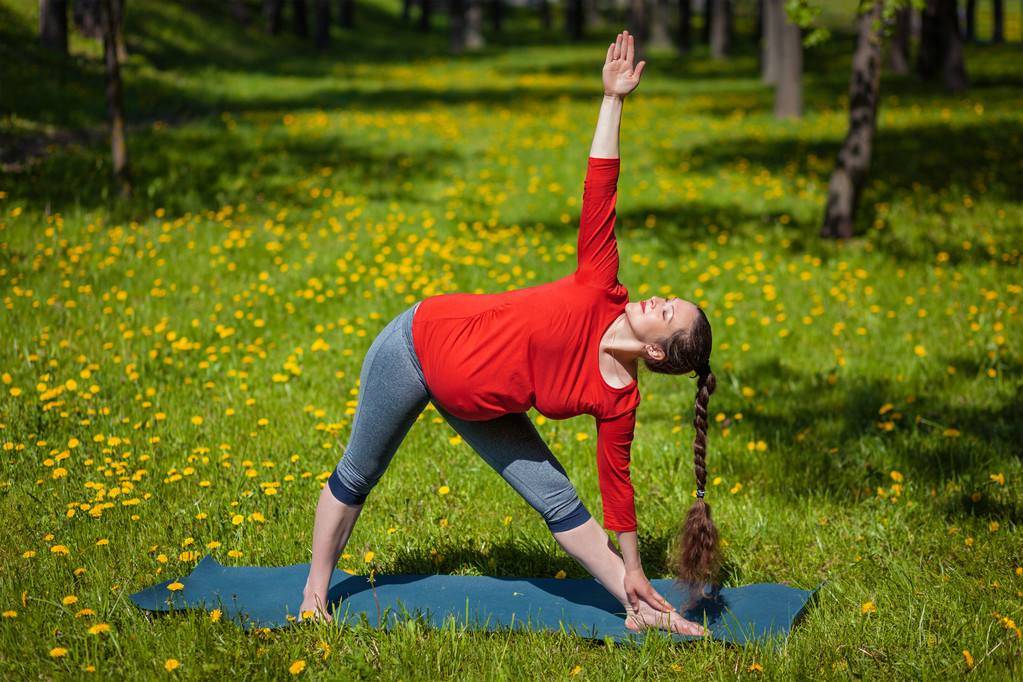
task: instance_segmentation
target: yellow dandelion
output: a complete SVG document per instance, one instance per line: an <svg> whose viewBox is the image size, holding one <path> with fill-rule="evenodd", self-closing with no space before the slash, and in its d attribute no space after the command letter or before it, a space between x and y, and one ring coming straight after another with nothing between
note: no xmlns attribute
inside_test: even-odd
<svg viewBox="0 0 1023 682"><path fill-rule="evenodd" d="M74 604L78 602L78 597L74 595L68 595L62 598L62 604L66 606Z"/></svg>
<svg viewBox="0 0 1023 682"><path fill-rule="evenodd" d="M232 558L239 558L243 556L243 551L233 549L228 551L228 556Z"/></svg>
<svg viewBox="0 0 1023 682"><path fill-rule="evenodd" d="M899 482L903 481L903 476L898 470L894 470L890 472L890 476L893 481Z"/></svg>
<svg viewBox="0 0 1023 682"><path fill-rule="evenodd" d="M576 665L570 670L569 675L570 677L578 675L583 669L581 665Z"/></svg>
<svg viewBox="0 0 1023 682"><path fill-rule="evenodd" d="M11 610L5 610L2 614L3 619L4 618L16 618L17 616L17 611Z"/></svg>
<svg viewBox="0 0 1023 682"><path fill-rule="evenodd" d="M559 569L557 573L553 576L557 579L562 579L566 578L567 574L563 569Z"/></svg>
<svg viewBox="0 0 1023 682"><path fill-rule="evenodd" d="M79 446L80 442L78 438L71 437L68 442L67 446L69 449L73 449Z"/></svg>
<svg viewBox="0 0 1023 682"><path fill-rule="evenodd" d="M169 672L173 672L180 667L180 662L176 659L170 658L165 661L164 666L165 670Z"/></svg>
<svg viewBox="0 0 1023 682"><path fill-rule="evenodd" d="M368 563L372 562L376 554L372 551L367 551L364 556L364 563Z"/></svg>
<svg viewBox="0 0 1023 682"><path fill-rule="evenodd" d="M742 488L743 487L741 483L737 482L729 491L731 494L735 494L739 492Z"/></svg>
<svg viewBox="0 0 1023 682"><path fill-rule="evenodd" d="M106 633L111 630L111 626L106 623L97 623L88 629L89 634L98 635L102 633Z"/></svg>
<svg viewBox="0 0 1023 682"><path fill-rule="evenodd" d="M996 474L990 474L989 477L991 481L1003 486L1005 485L1005 477L1003 473L1000 472Z"/></svg>
<svg viewBox="0 0 1023 682"><path fill-rule="evenodd" d="M54 647L49 651L49 655L54 658L58 658L66 656L68 653L68 649L61 647Z"/></svg>
<svg viewBox="0 0 1023 682"><path fill-rule="evenodd" d="M84 608L75 613L75 617L78 618L91 616L95 615L95 611L90 608Z"/></svg>
<svg viewBox="0 0 1023 682"><path fill-rule="evenodd" d="M741 390L742 396L749 398L755 396L757 392L753 388L748 386L744 386Z"/></svg>
<svg viewBox="0 0 1023 682"><path fill-rule="evenodd" d="M974 660L972 655L968 649L964 649L962 652L968 669L972 669L974 665Z"/></svg>
<svg viewBox="0 0 1023 682"><path fill-rule="evenodd" d="M941 432L947 438L958 438L960 434L959 429L948 428Z"/></svg>
<svg viewBox="0 0 1023 682"><path fill-rule="evenodd" d="M751 672L755 672L762 673L763 671L763 666L757 662L753 662L748 666L747 670Z"/></svg>
<svg viewBox="0 0 1023 682"><path fill-rule="evenodd" d="M866 601L861 606L861 614L865 615L869 613L876 613L877 609L873 601Z"/></svg>
<svg viewBox="0 0 1023 682"><path fill-rule="evenodd" d="M991 532L995 532L999 529L1000 525L998 521L991 521L989 524L989 531Z"/></svg>
<svg viewBox="0 0 1023 682"><path fill-rule="evenodd" d="M210 613L210 619L215 623L220 623L220 617L225 614L219 609L213 609Z"/></svg>
<svg viewBox="0 0 1023 682"><path fill-rule="evenodd" d="M184 587L184 585L178 581L175 581L167 585L167 589L173 592L182 590Z"/></svg>
<svg viewBox="0 0 1023 682"><path fill-rule="evenodd" d="M55 554L66 556L70 554L70 550L66 546L58 544L50 547L50 551Z"/></svg>
<svg viewBox="0 0 1023 682"><path fill-rule="evenodd" d="M232 523L233 525L237 525L241 524L244 520L244 516L240 514L235 514L232 518Z"/></svg>
<svg viewBox="0 0 1023 682"><path fill-rule="evenodd" d="M576 434L576 440L581 442L587 440L589 437L588 433L580 432Z"/></svg>
<svg viewBox="0 0 1023 682"><path fill-rule="evenodd" d="M438 494L442 495L446 495L450 492L450 488L446 485L443 485L438 488Z"/></svg>
<svg viewBox="0 0 1023 682"><path fill-rule="evenodd" d="M192 424L197 426L202 424L204 420L202 416L197 415L192 417L191 418L191 422Z"/></svg>
<svg viewBox="0 0 1023 682"><path fill-rule="evenodd" d="M104 546L109 545L110 540L106 538L102 538L97 540L95 544L98 546Z"/></svg>
<svg viewBox="0 0 1023 682"><path fill-rule="evenodd" d="M924 357L927 355L927 351L923 345L919 344L914 347L914 353L919 357Z"/></svg>
<svg viewBox="0 0 1023 682"><path fill-rule="evenodd" d="M297 675L301 673L305 670L306 666L306 662L300 659L292 662L288 669L290 674Z"/></svg>

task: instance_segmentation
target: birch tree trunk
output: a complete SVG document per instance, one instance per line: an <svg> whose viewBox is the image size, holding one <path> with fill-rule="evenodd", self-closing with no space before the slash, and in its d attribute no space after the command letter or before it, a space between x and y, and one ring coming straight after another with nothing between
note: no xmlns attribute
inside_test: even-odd
<svg viewBox="0 0 1023 682"><path fill-rule="evenodd" d="M879 98L881 63L881 47L880 20L884 0L874 0L868 11L859 17L857 43L852 63L852 72L849 91L849 130L838 155L835 168L830 179L826 210L820 236L827 238L848 238L852 236L858 202L869 171Z"/></svg>

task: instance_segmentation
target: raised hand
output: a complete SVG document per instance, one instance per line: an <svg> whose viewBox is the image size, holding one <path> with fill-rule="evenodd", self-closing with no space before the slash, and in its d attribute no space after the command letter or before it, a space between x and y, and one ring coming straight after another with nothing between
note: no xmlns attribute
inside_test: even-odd
<svg viewBox="0 0 1023 682"><path fill-rule="evenodd" d="M634 37L624 30L609 47L602 73L603 86L605 95L612 95L624 97L633 91L638 85L646 62L645 60L634 66Z"/></svg>

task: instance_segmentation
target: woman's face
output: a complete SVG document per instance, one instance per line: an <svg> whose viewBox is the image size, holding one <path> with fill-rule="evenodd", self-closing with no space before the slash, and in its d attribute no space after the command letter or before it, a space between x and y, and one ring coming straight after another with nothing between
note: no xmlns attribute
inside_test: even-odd
<svg viewBox="0 0 1023 682"><path fill-rule="evenodd" d="M688 329L698 314L698 307L692 302L676 297L668 299L657 296L652 296L647 299L629 302L625 308L626 316L636 338L644 343L655 344L680 330ZM661 358L650 358L656 360Z"/></svg>

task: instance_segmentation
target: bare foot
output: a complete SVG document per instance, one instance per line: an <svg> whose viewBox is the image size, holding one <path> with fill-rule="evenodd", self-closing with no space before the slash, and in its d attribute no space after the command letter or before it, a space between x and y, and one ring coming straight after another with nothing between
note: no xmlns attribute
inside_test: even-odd
<svg viewBox="0 0 1023 682"><path fill-rule="evenodd" d="M677 634L700 636L705 636L709 632L699 624L685 619L674 607L670 612L657 611L644 602L640 602L640 610L630 612L626 619L625 624L627 628L637 632L654 627L670 631Z"/></svg>
<svg viewBox="0 0 1023 682"><path fill-rule="evenodd" d="M323 596L315 593L304 593L304 598L299 610L299 620L323 620L326 622L332 622L332 617L327 611L325 605L326 601Z"/></svg>

